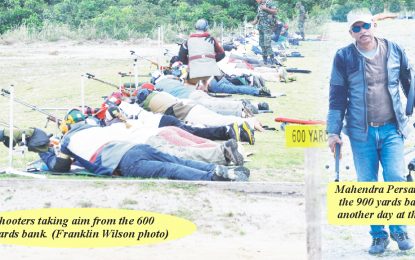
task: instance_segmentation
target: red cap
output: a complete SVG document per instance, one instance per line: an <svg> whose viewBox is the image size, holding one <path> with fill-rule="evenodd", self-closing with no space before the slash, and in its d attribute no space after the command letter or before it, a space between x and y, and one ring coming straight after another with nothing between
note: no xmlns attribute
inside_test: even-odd
<svg viewBox="0 0 415 260"><path fill-rule="evenodd" d="M141 85L141 89L148 89L149 91L153 91L155 90L155 86L153 84L149 83L144 83Z"/></svg>
<svg viewBox="0 0 415 260"><path fill-rule="evenodd" d="M116 104L117 105L118 105L122 102L123 98L123 94L119 92L113 92L108 98L107 100Z"/></svg>

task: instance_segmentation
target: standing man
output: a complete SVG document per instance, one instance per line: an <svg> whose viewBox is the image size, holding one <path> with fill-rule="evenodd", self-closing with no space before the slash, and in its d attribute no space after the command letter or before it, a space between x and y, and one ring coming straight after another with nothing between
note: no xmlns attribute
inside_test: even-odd
<svg viewBox="0 0 415 260"><path fill-rule="evenodd" d="M298 11L298 31L300 35L302 40L305 40L304 25L306 17L306 12L304 7L300 1L296 3L296 7Z"/></svg>
<svg viewBox="0 0 415 260"><path fill-rule="evenodd" d="M197 88L206 92L208 91L208 78L215 76L221 76L222 74L216 62L222 60L225 56L224 50L217 40L211 36L208 31L209 27L208 23L206 19L199 19L195 25L196 33L191 34L188 40L182 44L179 53L179 60L184 64L189 65L189 78L188 83L197 85Z"/></svg>
<svg viewBox="0 0 415 260"><path fill-rule="evenodd" d="M257 25L257 28L259 32L259 44L262 50L262 53L264 64L268 64L268 55L270 58L270 64L277 64L274 58L274 54L272 50L271 44L273 32L277 21L275 15L277 11L275 4L270 0L256 0L258 6L257 15L252 23L253 25Z"/></svg>
<svg viewBox="0 0 415 260"><path fill-rule="evenodd" d="M327 127L329 147L334 153L336 143L343 145L340 136L342 128L350 140L357 177L359 182L378 182L379 161L383 169L383 179L387 182L406 182L404 171L404 140L407 136L411 127L408 123L408 118L405 114L400 99L399 89L401 85L406 96L409 92L411 77L411 68L404 50L394 42L373 36L375 24L370 13L348 13L349 32L355 42L337 51L333 64L330 82L330 95ZM373 239L372 244L369 249L369 254L382 254L390 242L388 233L383 225L372 225L370 233ZM391 239L397 242L400 250L408 250L414 246L412 240L408 237L406 225L389 225ZM344 118L346 124L343 129Z"/></svg>

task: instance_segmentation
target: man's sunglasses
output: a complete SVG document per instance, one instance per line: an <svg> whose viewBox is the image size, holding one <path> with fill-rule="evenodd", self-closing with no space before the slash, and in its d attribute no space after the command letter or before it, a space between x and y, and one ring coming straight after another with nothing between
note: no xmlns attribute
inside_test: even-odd
<svg viewBox="0 0 415 260"><path fill-rule="evenodd" d="M355 25L353 26L352 26L351 30L355 33L359 33L360 32L362 28L366 30L370 29L371 27L371 23L364 23L360 26Z"/></svg>

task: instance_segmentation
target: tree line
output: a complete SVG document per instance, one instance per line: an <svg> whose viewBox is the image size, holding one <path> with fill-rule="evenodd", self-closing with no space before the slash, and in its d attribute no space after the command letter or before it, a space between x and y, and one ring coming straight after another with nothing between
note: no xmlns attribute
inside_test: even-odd
<svg viewBox="0 0 415 260"><path fill-rule="evenodd" d="M1 0L0 5L0 35L23 25L34 30L42 28L46 24L65 25L74 30L78 30L84 27L92 27L98 32L116 39L127 39L132 32L137 32L143 35L150 35L158 25L170 25L178 32L187 32L192 29L194 22L200 18L205 18L212 24L223 23L226 28L235 28L242 24L244 20L250 21L255 17L257 4L254 0ZM388 10L394 12L406 10L411 11L415 9L415 0L322 0L318 1L310 0L303 0L302 2L308 12L308 15L317 17L323 15L337 21L345 21L346 13L353 9L360 7L368 7L374 14ZM274 1L279 9L278 18L283 21L295 19L296 15L295 3L299 0L288 0L286 1Z"/></svg>

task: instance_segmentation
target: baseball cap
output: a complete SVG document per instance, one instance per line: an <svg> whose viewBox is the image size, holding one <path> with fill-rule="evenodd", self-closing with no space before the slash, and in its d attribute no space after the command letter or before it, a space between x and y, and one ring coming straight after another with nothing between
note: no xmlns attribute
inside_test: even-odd
<svg viewBox="0 0 415 260"><path fill-rule="evenodd" d="M353 10L349 12L347 16L347 21L350 29L355 23L359 22L370 23L373 21L373 17L369 10Z"/></svg>

